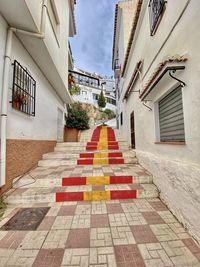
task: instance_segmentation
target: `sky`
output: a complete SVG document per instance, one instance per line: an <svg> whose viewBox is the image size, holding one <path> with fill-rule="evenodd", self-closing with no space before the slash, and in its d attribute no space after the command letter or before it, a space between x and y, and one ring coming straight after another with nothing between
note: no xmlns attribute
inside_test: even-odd
<svg viewBox="0 0 200 267"><path fill-rule="evenodd" d="M112 49L113 41L114 19L115 5L117 2L117 0L76 0L77 4L75 6L75 16L77 32L77 35L70 39L72 50L73 57L75 61L75 66L84 70L91 72L95 72L102 75L113 76L112 67Z"/></svg>

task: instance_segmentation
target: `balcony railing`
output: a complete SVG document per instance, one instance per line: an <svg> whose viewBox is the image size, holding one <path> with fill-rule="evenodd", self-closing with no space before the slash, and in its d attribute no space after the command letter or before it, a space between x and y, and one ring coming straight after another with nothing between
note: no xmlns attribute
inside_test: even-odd
<svg viewBox="0 0 200 267"><path fill-rule="evenodd" d="M164 8L166 1L164 0L150 0L149 4L149 8L150 24L150 31L151 35L155 35L154 34L157 28L161 18L162 14L164 10Z"/></svg>

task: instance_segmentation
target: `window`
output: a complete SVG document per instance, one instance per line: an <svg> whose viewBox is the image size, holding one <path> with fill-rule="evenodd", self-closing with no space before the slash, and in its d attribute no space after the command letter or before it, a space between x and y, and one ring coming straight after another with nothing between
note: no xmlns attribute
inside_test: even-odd
<svg viewBox="0 0 200 267"><path fill-rule="evenodd" d="M56 5L56 1L54 0L49 0L51 1L47 1L47 7L49 19L55 36L57 41L59 40L60 28L60 22L58 14L57 6Z"/></svg>
<svg viewBox="0 0 200 267"><path fill-rule="evenodd" d="M93 98L94 100L98 100L99 96L98 94L93 93Z"/></svg>
<svg viewBox="0 0 200 267"><path fill-rule="evenodd" d="M165 2L167 1L163 0L150 0L149 5L149 9L150 25L150 31L151 35L154 35L159 23L161 19L162 14L164 10Z"/></svg>
<svg viewBox="0 0 200 267"><path fill-rule="evenodd" d="M184 123L183 109L182 96L182 90L181 86L174 90L166 96L158 103L159 110L159 114L160 136L160 141L166 142L167 141L180 141L185 142Z"/></svg>
<svg viewBox="0 0 200 267"><path fill-rule="evenodd" d="M120 116L120 124L123 125L123 113L121 111Z"/></svg>
<svg viewBox="0 0 200 267"><path fill-rule="evenodd" d="M36 82L33 78L29 73L28 70L21 66L20 63L15 60L14 63L13 79L12 98L12 107L15 109L32 116L35 116L35 102L36 86Z"/></svg>

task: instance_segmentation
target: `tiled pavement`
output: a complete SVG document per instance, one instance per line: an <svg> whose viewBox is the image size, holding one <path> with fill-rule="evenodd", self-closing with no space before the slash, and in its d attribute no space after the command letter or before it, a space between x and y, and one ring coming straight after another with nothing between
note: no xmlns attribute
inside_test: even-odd
<svg viewBox="0 0 200 267"><path fill-rule="evenodd" d="M50 208L48 212L39 226L36 231L6 231L0 230L0 266L16 266L55 267L59 266L76 267L94 267L137 267L148 266L157 267L164 266L168 267L172 266L183 267L191 266L195 267L200 266L200 249L181 225L177 221L160 200L156 199L146 199L124 200L81 202L47 203L31 205L32 207L47 206ZM14 214L18 212L19 207L9 205L3 217L0 222L0 227L6 223ZM23 204L20 208L31 206Z"/></svg>

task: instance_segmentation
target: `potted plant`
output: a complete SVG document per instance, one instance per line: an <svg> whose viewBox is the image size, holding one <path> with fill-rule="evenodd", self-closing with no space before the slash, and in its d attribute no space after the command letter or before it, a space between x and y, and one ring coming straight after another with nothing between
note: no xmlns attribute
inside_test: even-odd
<svg viewBox="0 0 200 267"><path fill-rule="evenodd" d="M13 94L13 98L12 105L14 109L20 110L21 106L27 103L27 100L28 96L24 93L19 90L21 89L16 89Z"/></svg>
<svg viewBox="0 0 200 267"><path fill-rule="evenodd" d="M65 129L64 138L65 142L78 142L79 132L81 130L89 129L89 117L86 110L84 110L81 104L82 103L76 102L78 103L74 103L68 107L67 111L68 111L66 118L66 125Z"/></svg>

